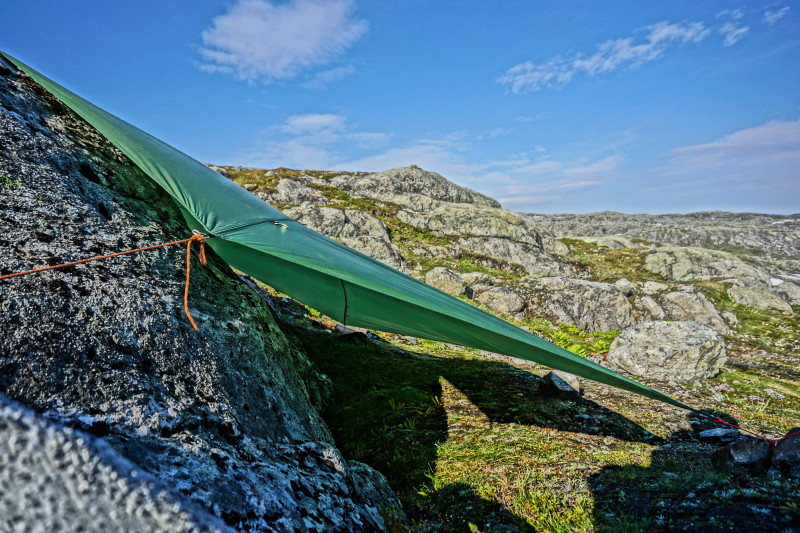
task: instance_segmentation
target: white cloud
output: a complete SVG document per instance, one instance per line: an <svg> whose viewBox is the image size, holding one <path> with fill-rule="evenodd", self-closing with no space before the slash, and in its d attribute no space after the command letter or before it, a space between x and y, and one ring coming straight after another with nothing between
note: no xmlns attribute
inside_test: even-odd
<svg viewBox="0 0 800 533"><path fill-rule="evenodd" d="M766 10L763 15L762 21L767 24L771 26L783 18L788 14L790 10L790 6L784 6L779 9L773 10Z"/></svg>
<svg viewBox="0 0 800 533"><path fill-rule="evenodd" d="M739 21L744 17L744 13L742 9L736 9L734 10L725 10L718 13L716 18L724 18L728 20L718 29L718 33L723 37L723 46L729 47L735 44L743 38L748 33L750 28L746 26L742 26Z"/></svg>
<svg viewBox="0 0 800 533"><path fill-rule="evenodd" d="M559 87L567 84L578 74L584 73L589 76L595 76L613 71L623 67L636 68L661 56L670 45L677 43L699 43L709 35L709 31L702 22L690 22L672 23L665 21L642 28L648 34L638 42L632 37L610 40L600 44L594 54L587 56L579 53L569 59L558 56L539 64L529 61L517 65L511 68L498 81L502 84L510 87L513 92L535 91L547 87Z"/></svg>
<svg viewBox="0 0 800 533"><path fill-rule="evenodd" d="M353 0L292 0L287 3L271 3L265 0L241 0L232 6L228 12L214 19L211 26L202 33L203 46L200 51L204 60L203 69L227 73L243 80L262 80L267 81L293 78L303 71L324 65L340 54L363 35L367 28L367 23L355 16Z"/></svg>

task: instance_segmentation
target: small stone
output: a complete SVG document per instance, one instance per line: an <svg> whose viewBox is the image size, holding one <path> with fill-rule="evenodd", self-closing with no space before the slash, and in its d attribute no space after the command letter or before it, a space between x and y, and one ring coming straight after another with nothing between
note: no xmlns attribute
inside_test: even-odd
<svg viewBox="0 0 800 533"><path fill-rule="evenodd" d="M785 399L786 397L785 395L773 390L774 389L766 388L763 391L764 394L774 399L781 400Z"/></svg>
<svg viewBox="0 0 800 533"><path fill-rule="evenodd" d="M666 291L669 287L665 284L653 281L646 281L643 286L643 293L650 295L660 293Z"/></svg>
<svg viewBox="0 0 800 533"><path fill-rule="evenodd" d="M543 389L553 395L561 399L575 399L579 398L581 389L579 379L575 375L565 372L557 370L553 370L544 376L544 385Z"/></svg>
<svg viewBox="0 0 800 533"><path fill-rule="evenodd" d="M637 292L636 287L628 279L622 278L613 284L626 296L631 296Z"/></svg>
<svg viewBox="0 0 800 533"><path fill-rule="evenodd" d="M698 434L698 438L703 442L710 444L721 445L727 445L732 443L738 439L741 435L738 430L731 428L716 428L702 431Z"/></svg>

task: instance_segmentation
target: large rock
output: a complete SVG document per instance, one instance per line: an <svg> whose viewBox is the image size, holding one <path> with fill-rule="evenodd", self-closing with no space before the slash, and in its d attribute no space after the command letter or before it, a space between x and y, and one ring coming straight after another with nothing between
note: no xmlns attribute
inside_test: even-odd
<svg viewBox="0 0 800 533"><path fill-rule="evenodd" d="M743 436L727 447L718 449L713 451L711 456L712 464L719 468L727 469L744 470L755 473L763 472L768 467L770 458L771 448L770 443L764 439L747 436Z"/></svg>
<svg viewBox="0 0 800 533"><path fill-rule="evenodd" d="M437 267L427 272L425 280L428 284L451 295L458 296L464 294L466 284L459 274L451 270L444 267Z"/></svg>
<svg viewBox="0 0 800 533"><path fill-rule="evenodd" d="M143 471L182 493L198 507L236 528L253 531L340 530L379 530L384 526L380 508L397 503L380 474L366 474L363 466L343 460L319 414L333 391L328 379L319 374L292 338L284 334L263 297L246 285L210 249L208 266L193 268L190 307L201 331L193 331L182 311L184 249L173 247L0 282L0 392L63 425L96 435ZM192 233L169 196L96 132L22 76L0 70L0 176L15 177L11 186L0 186L0 273L5 273L185 238ZM146 514L146 499L131 502L133 513ZM69 454L66 444L47 453ZM16 524L22 531L38 524Z"/></svg>
<svg viewBox="0 0 800 533"><path fill-rule="evenodd" d="M795 427L790 430L785 437L776 444L773 455L772 462L775 466L783 472L800 478L800 427Z"/></svg>
<svg viewBox="0 0 800 533"><path fill-rule="evenodd" d="M792 309L790 304L779 296L771 292L755 288L733 285L727 292L731 299L740 304L767 310L791 313Z"/></svg>
<svg viewBox="0 0 800 533"><path fill-rule="evenodd" d="M449 181L437 173L425 171L413 165L408 167L395 168L374 174L336 177L331 180L331 184L346 191L352 196L368 198L384 202L406 205L414 201L425 198L447 202L461 203L492 207L501 207L497 201L485 195L464 187L459 186Z"/></svg>
<svg viewBox="0 0 800 533"><path fill-rule="evenodd" d="M746 263L734 255L724 252L700 248L678 247L667 247L654 250L646 256L644 267L649 271L659 275L669 280L686 282L733 278L753 280L759 283L766 283L769 277L760 270Z"/></svg>
<svg viewBox="0 0 800 533"><path fill-rule="evenodd" d="M112 528L117 531L164 531L187 532L235 531L167 485L140 469L100 439L88 434L70 429L43 418L0 394L0 529L4 531L74 531L103 532Z"/></svg>
<svg viewBox="0 0 800 533"><path fill-rule="evenodd" d="M718 333L725 335L730 334L731 330L714 305L700 293L682 292L670 292L659 297L658 301L665 312L665 317L670 320L681 321L693 321L710 327Z"/></svg>
<svg viewBox="0 0 800 533"><path fill-rule="evenodd" d="M667 322L651 321L639 324L622 332L613 342L608 353L607 361L610 367L638 376L644 376L669 381L696 383L717 375L727 359L723 342L717 333L709 327L692 322Z"/></svg>
<svg viewBox="0 0 800 533"><path fill-rule="evenodd" d="M791 305L794 306L800 306L800 285L797 284L790 281L778 279L778 283L773 285L774 292L779 295Z"/></svg>
<svg viewBox="0 0 800 533"><path fill-rule="evenodd" d="M477 294L476 299L494 310L520 318L525 308L525 301L517 294L506 287L494 287Z"/></svg>
<svg viewBox="0 0 800 533"><path fill-rule="evenodd" d="M574 324L588 332L624 329L634 324L633 308L630 302L614 284L603 283L560 277L551 277L531 280L525 285L529 311L545 316L554 322Z"/></svg>

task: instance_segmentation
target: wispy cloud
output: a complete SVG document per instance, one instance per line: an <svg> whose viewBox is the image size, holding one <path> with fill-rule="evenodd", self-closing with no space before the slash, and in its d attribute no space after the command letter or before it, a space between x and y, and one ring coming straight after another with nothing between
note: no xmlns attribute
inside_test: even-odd
<svg viewBox="0 0 800 533"><path fill-rule="evenodd" d="M771 10L769 9L765 11L763 15L762 22L763 22L771 26L783 18L788 14L790 10L790 6L783 6L782 8L776 9Z"/></svg>
<svg viewBox="0 0 800 533"><path fill-rule="evenodd" d="M266 129L255 143L256 147L243 155L252 164L259 164L269 166L287 166L301 168L312 168L323 169L332 168L342 160L341 153L345 148L352 150L358 148L366 150L376 150L390 141L391 135L378 132L365 132L357 131L348 124L346 116L332 113L310 113L290 116L282 124Z"/></svg>
<svg viewBox="0 0 800 533"><path fill-rule="evenodd" d="M726 19L722 26L718 29L718 33L723 37L723 46L728 47L732 46L742 39L748 33L750 28L742 25L740 21L744 17L744 13L742 9L737 9L733 10L725 10L718 13L716 17Z"/></svg>
<svg viewBox="0 0 800 533"><path fill-rule="evenodd" d="M228 73L239 79L268 81L293 78L303 71L323 66L342 53L365 33L368 23L356 17L353 0L292 0L287 3L274 3L264 0L240 0L231 7L228 12L215 18L210 27L202 33L203 46L200 51L204 62L202 68L208 71ZM342 75L342 70L334 75L329 71L328 77Z"/></svg>
<svg viewBox="0 0 800 533"><path fill-rule="evenodd" d="M800 207L800 176L797 171L800 166L800 120L790 121L774 121L738 131L711 142L677 148L669 152L670 163L656 172L672 178L671 184L659 187L659 189L675 188L690 192L695 189L710 191L709 185L718 185L727 190L755 190L764 191L764 197L770 200L774 205L793 204L795 209Z"/></svg>
<svg viewBox="0 0 800 533"><path fill-rule="evenodd" d="M664 21L640 29L646 33L645 38L638 40L633 37L609 40L598 45L596 52L591 55L577 54L570 58L557 56L543 63L525 62L512 67L498 81L516 93L539 90L548 87L558 87L568 84L577 74L584 74L593 77L622 68L635 68L660 57L672 44L687 43L699 43L711 33L702 22L688 22L672 23Z"/></svg>
<svg viewBox="0 0 800 533"><path fill-rule="evenodd" d="M348 77L352 75L356 70L354 66L347 66L345 67L337 67L317 73L312 80L304 84L305 87L312 89L321 89L330 84Z"/></svg>

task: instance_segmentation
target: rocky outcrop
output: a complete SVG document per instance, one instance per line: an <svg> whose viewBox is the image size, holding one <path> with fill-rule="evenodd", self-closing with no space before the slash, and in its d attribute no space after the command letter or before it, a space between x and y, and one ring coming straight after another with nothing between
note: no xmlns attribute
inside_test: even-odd
<svg viewBox="0 0 800 533"><path fill-rule="evenodd" d="M374 216L358 210L346 210L329 207L296 207L283 211L289 216L308 227L332 238L340 240L344 244L353 248L375 259L400 270L406 270L406 265L396 246L392 244L385 224L381 220Z"/></svg>
<svg viewBox="0 0 800 533"><path fill-rule="evenodd" d="M525 309L525 302L520 296L507 287L493 287L479 293L475 298L493 310L519 318L521 318Z"/></svg>
<svg viewBox="0 0 800 533"><path fill-rule="evenodd" d="M286 179L281 179L273 193L260 193L259 196L267 202L282 205L298 205L308 203L317 206L325 206L330 203L325 195L319 190L309 187L300 180Z"/></svg>
<svg viewBox="0 0 800 533"><path fill-rule="evenodd" d="M724 335L731 334L730 328L714 305L703 294L691 292L671 292L655 298L664 311L664 318L676 321L693 321L709 327L718 333Z"/></svg>
<svg viewBox="0 0 800 533"><path fill-rule="evenodd" d="M534 225L559 236L581 235L598 237L619 236L673 246L728 250L779 261L795 257L800 246L800 215L774 215L743 213L704 212L681 215L634 215L611 212L586 214L523 215Z"/></svg>
<svg viewBox="0 0 800 533"><path fill-rule="evenodd" d="M727 359L723 342L717 333L710 328L693 322L667 322L652 321L644 322L622 332L613 342L608 353L607 361L610 367L638 376L645 376L667 381L695 383L714 377L722 367Z"/></svg>
<svg viewBox="0 0 800 533"><path fill-rule="evenodd" d="M727 293L732 300L740 304L755 307L762 309L788 313L792 313L792 309L789 303L775 294L761 289L750 287L734 285L728 289Z"/></svg>
<svg viewBox="0 0 800 533"><path fill-rule="evenodd" d="M753 280L758 283L767 283L768 276L763 272L729 253L698 248L670 247L655 249L646 256L644 266L647 270L668 280L682 282L717 280L733 278Z"/></svg>
<svg viewBox="0 0 800 533"><path fill-rule="evenodd" d="M459 274L449 269L442 267L437 267L427 272L425 279L426 283L436 288L454 296L459 296L465 293L466 284Z"/></svg>
<svg viewBox="0 0 800 533"><path fill-rule="evenodd" d="M365 198L402 205L420 201L425 202L430 199L446 202L469 204L499 208L500 204L495 200L485 195L464 187L458 186L436 173L426 171L413 165L411 166L392 169L377 173L364 175L343 175L331 179L330 184L343 190L352 196Z"/></svg>
<svg viewBox="0 0 800 533"><path fill-rule="evenodd" d="M633 307L616 285L562 277L550 277L530 280L524 286L524 295L527 299L530 312L542 315L555 322L573 324L588 332L624 329L634 324Z"/></svg>
<svg viewBox="0 0 800 533"><path fill-rule="evenodd" d="M2 282L0 313L0 392L40 413L45 419L101 437L116 453L186 497L196 507L238 529L253 531L340 530L378 531L384 523L379 508L397 503L383 478L362 465L343 460L319 414L331 393L330 381L317 372L292 337L283 333L264 297L240 281L210 250L208 266L193 268L190 308L201 329L195 333L181 310L184 251L173 247ZM13 177L0 185L0 272L5 273L179 239L192 234L168 196L95 131L11 68L0 73L0 176ZM65 449L35 452L68 454ZM147 514L146 509L133 507L133 513Z"/></svg>

